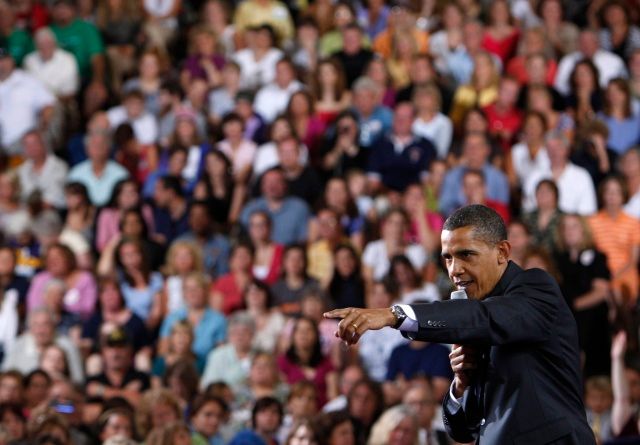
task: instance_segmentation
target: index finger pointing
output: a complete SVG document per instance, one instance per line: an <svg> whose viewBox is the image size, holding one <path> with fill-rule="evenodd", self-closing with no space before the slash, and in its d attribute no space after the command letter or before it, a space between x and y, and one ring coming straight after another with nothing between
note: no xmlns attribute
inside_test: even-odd
<svg viewBox="0 0 640 445"><path fill-rule="evenodd" d="M328 318L335 319L337 318L342 319L346 317L350 312L350 308L345 308L343 309L336 309L329 312L325 312L323 315L324 318Z"/></svg>

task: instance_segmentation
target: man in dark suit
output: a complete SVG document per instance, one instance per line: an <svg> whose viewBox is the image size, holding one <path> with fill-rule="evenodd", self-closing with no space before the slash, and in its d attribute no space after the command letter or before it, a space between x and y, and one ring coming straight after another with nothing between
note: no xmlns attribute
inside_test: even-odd
<svg viewBox="0 0 640 445"><path fill-rule="evenodd" d="M455 344L450 357L455 379L443 403L443 417L448 433L457 441L484 444L561 444L590 445L596 442L587 423L581 395L580 364L576 325L557 284L547 273L538 269L523 270L509 260L510 249L504 223L496 212L484 206L472 205L457 210L446 221L441 235L442 253L450 277L457 289L466 291L468 299L410 305L395 305L387 309L338 309L324 315L329 318L342 318L337 335L350 344L355 343L366 330L389 326L398 328L411 338L419 340Z"/></svg>

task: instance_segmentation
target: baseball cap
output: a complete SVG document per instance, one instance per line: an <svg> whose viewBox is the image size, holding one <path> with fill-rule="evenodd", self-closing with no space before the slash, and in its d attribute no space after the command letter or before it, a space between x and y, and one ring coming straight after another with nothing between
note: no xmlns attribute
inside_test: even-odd
<svg viewBox="0 0 640 445"><path fill-rule="evenodd" d="M123 347L131 345L130 339L125 331L120 327L116 327L102 337L102 347Z"/></svg>

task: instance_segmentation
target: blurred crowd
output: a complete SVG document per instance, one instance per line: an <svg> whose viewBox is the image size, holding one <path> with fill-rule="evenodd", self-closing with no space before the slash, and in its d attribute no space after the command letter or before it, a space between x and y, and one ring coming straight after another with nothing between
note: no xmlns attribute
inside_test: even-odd
<svg viewBox="0 0 640 445"><path fill-rule="evenodd" d="M438 253L443 220L461 205L483 204L497 211L508 225L513 261L524 268L541 267L558 279L579 331L588 419L600 443L640 443L640 361L638 331L640 205L640 4L635 0L63 0L0 0L0 444L60 445L129 444L165 445L451 445L437 411L452 378L447 345L410 342L391 328L366 333L355 347L347 348L334 337L335 321L322 318L323 311L341 306L383 308L395 304L447 300L452 289Z"/></svg>

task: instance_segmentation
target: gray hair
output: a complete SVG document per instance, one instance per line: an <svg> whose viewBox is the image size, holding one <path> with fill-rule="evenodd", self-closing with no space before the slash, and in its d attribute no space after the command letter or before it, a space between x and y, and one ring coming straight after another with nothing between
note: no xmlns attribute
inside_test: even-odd
<svg viewBox="0 0 640 445"><path fill-rule="evenodd" d="M415 436L413 441L413 445L418 445L418 423L414 411L406 405L400 404L386 410L375 423L372 428L367 445L384 445L388 444L390 434L401 422L407 418L411 420L415 428Z"/></svg>
<svg viewBox="0 0 640 445"><path fill-rule="evenodd" d="M29 311L27 315L27 326L31 327L32 322L34 317L41 314L45 314L48 318L50 323L54 326L58 323L58 316L49 308L45 306L39 306Z"/></svg>
<svg viewBox="0 0 640 445"><path fill-rule="evenodd" d="M570 146L570 142L569 140L563 131L557 129L553 129L553 130L548 131L545 136L545 143L548 143L549 141L556 140L560 141L564 147L568 147Z"/></svg>
<svg viewBox="0 0 640 445"><path fill-rule="evenodd" d="M245 312L238 312L231 316L229 320L229 327L239 325L244 326L248 328L253 332L255 332L256 328L255 322L253 318L249 313Z"/></svg>
<svg viewBox="0 0 640 445"><path fill-rule="evenodd" d="M373 80L369 77L363 76L357 79L354 83L352 88L354 92L361 91L370 91L376 93L380 93L381 91L380 86Z"/></svg>
<svg viewBox="0 0 640 445"><path fill-rule="evenodd" d="M48 27L42 27L35 32L34 37L34 42L38 42L44 39L47 39L51 40L56 43L56 47L57 45L57 39L53 31Z"/></svg>

